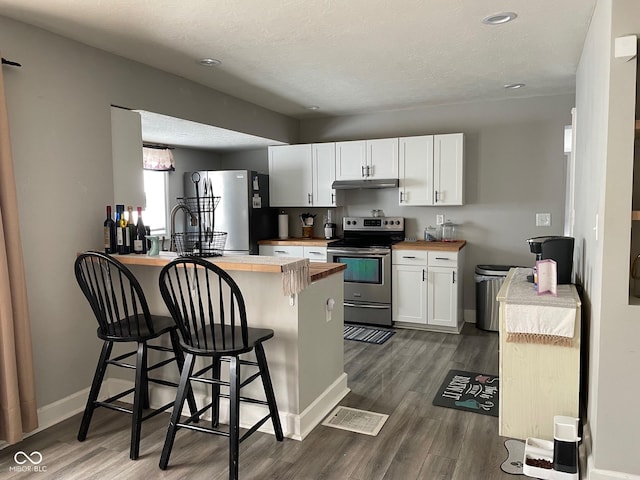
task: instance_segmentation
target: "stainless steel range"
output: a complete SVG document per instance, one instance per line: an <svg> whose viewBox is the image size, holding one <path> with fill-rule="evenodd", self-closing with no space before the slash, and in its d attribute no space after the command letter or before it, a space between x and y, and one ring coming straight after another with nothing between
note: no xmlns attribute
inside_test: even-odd
<svg viewBox="0 0 640 480"><path fill-rule="evenodd" d="M392 326L391 295L391 245L404 239L404 217L345 217L343 221L344 239L329 243L327 248L328 262L343 263L347 265L344 275L344 322Z"/></svg>

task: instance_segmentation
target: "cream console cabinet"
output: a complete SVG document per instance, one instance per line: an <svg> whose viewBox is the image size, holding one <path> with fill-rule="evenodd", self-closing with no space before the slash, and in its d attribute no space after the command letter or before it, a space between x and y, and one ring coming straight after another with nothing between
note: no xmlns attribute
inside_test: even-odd
<svg viewBox="0 0 640 480"><path fill-rule="evenodd" d="M336 180L357 180L369 178L394 179L398 178L398 152L399 138L385 138L381 139L336 142Z"/></svg>
<svg viewBox="0 0 640 480"><path fill-rule="evenodd" d="M447 251L407 250L402 249L392 251L392 310L393 320L396 325L455 333L459 333L463 324L463 312L462 303L463 295L461 273L464 266L464 249L454 252Z"/></svg>
<svg viewBox="0 0 640 480"><path fill-rule="evenodd" d="M270 194L270 207L336 207L336 198L335 191L331 187L335 177L335 143L323 143L321 144L310 144L275 146L268 148Z"/></svg>
<svg viewBox="0 0 640 480"><path fill-rule="evenodd" d="M399 139L399 204L403 206L433 206L464 205L464 133L455 134L415 136L411 137L403 137Z"/></svg>

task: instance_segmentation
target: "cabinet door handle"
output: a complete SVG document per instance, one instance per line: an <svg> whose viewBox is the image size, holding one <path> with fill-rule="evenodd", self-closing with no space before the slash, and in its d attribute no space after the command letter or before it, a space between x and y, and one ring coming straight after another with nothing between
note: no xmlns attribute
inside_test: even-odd
<svg viewBox="0 0 640 480"><path fill-rule="evenodd" d="M452 283L455 284L456 282L456 275L455 273L457 272L453 271L452 274Z"/></svg>
<svg viewBox="0 0 640 480"><path fill-rule="evenodd" d="M310 251L307 253L317 255L322 255L322 252L316 251Z"/></svg>
<svg viewBox="0 0 640 480"><path fill-rule="evenodd" d="M363 177L367 176L365 174L365 167L363 164L361 167L361 176Z"/></svg>
<svg viewBox="0 0 640 480"><path fill-rule="evenodd" d="M400 203L404 202L403 201L403 196L404 192L401 191L400 194Z"/></svg>
<svg viewBox="0 0 640 480"><path fill-rule="evenodd" d="M334 205L335 205L335 195L333 192L331 195L331 204Z"/></svg>
<svg viewBox="0 0 640 480"><path fill-rule="evenodd" d="M425 279L425 275L426 273L425 269L422 269L422 280L424 283Z"/></svg>
<svg viewBox="0 0 640 480"><path fill-rule="evenodd" d="M368 165L367 164L366 171L366 176L368 177L373 175L372 171L372 167Z"/></svg>
<svg viewBox="0 0 640 480"><path fill-rule="evenodd" d="M308 204L311 205L312 205L312 194L310 193L308 193Z"/></svg>
<svg viewBox="0 0 640 480"><path fill-rule="evenodd" d="M286 254L287 252L288 251L280 250L274 250L274 253L281 253Z"/></svg>
<svg viewBox="0 0 640 480"><path fill-rule="evenodd" d="M436 189L435 194L435 203L437 203L439 201L438 196L438 192Z"/></svg>
<svg viewBox="0 0 640 480"><path fill-rule="evenodd" d="M449 258L445 257L436 257L436 260L450 260Z"/></svg>
<svg viewBox="0 0 640 480"><path fill-rule="evenodd" d="M410 259L414 259L417 257L413 256L404 256L401 258Z"/></svg>

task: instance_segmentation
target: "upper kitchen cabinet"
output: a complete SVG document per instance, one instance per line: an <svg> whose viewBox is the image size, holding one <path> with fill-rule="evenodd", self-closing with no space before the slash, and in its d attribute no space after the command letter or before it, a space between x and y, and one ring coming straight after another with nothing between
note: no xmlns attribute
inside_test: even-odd
<svg viewBox="0 0 640 480"><path fill-rule="evenodd" d="M313 144L274 146L268 148L269 165L270 203L271 207L303 207L307 206L326 207L335 206L335 193L331 186L335 176L335 146L332 142L324 144Z"/></svg>
<svg viewBox="0 0 640 480"><path fill-rule="evenodd" d="M414 206L429 206L464 205L464 188L463 155L464 137L462 133L442 135L430 135L399 138L399 205Z"/></svg>
<svg viewBox="0 0 640 480"><path fill-rule="evenodd" d="M434 136L434 164L433 173L434 205L464 205L464 134L460 133L455 134L437 135Z"/></svg>
<svg viewBox="0 0 640 480"><path fill-rule="evenodd" d="M398 138L388 138L386 139L362 140L356 141L336 142L336 180L358 180L370 178L387 179L393 179L398 178Z"/></svg>
<svg viewBox="0 0 640 480"><path fill-rule="evenodd" d="M113 168L114 204L130 205L135 207L140 206L146 209L146 199L144 189L143 156L142 124L140 113L117 107L111 107L112 160Z"/></svg>
<svg viewBox="0 0 640 480"><path fill-rule="evenodd" d="M422 206L427 205L433 205L434 198L433 189L433 135L421 136L399 138L399 201L400 205Z"/></svg>

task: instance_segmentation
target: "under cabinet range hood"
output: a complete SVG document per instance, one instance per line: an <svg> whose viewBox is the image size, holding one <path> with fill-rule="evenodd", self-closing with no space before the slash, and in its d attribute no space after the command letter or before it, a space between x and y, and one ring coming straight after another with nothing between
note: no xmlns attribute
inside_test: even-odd
<svg viewBox="0 0 640 480"><path fill-rule="evenodd" d="M369 189L392 188L397 188L399 185L399 179L374 179L342 180L337 180L332 183L332 188L337 190L354 189Z"/></svg>

